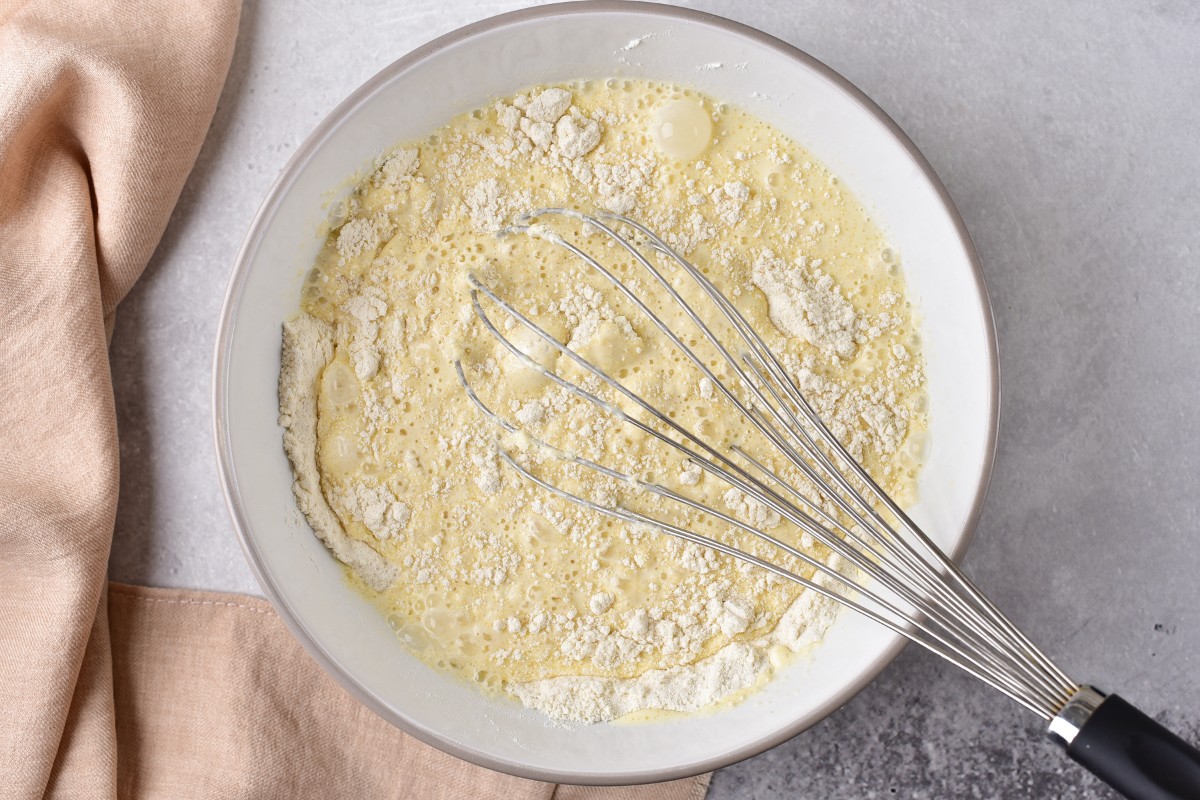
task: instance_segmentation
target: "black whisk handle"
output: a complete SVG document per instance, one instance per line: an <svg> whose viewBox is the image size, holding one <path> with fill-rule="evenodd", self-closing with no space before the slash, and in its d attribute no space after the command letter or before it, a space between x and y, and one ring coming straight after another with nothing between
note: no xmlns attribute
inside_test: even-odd
<svg viewBox="0 0 1200 800"><path fill-rule="evenodd" d="M1118 696L1104 695L1091 687L1084 686L1050 724L1050 737L1065 747L1069 756L1131 800L1200 800L1200 751Z"/></svg>

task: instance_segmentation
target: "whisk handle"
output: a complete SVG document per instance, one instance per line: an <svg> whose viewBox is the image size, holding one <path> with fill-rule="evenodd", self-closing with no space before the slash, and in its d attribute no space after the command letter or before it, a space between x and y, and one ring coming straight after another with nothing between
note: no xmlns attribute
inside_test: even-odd
<svg viewBox="0 0 1200 800"><path fill-rule="evenodd" d="M1051 723L1050 737L1066 748L1068 755L1131 800L1200 800L1200 751L1118 696L1105 694L1085 685Z"/></svg>

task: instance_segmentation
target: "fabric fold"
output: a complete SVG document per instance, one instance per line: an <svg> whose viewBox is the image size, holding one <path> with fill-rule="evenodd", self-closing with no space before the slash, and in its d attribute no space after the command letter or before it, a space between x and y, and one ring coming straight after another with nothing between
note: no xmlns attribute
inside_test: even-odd
<svg viewBox="0 0 1200 800"><path fill-rule="evenodd" d="M201 797L246 798L354 797L435 800L458 798L494 798L501 800L693 800L703 797L708 776L648 786L610 788L557 786L506 775L463 762L400 732L356 701L321 670L297 642L266 601L238 595L111 585L108 596L117 720L120 797L155 798Z"/></svg>
<svg viewBox="0 0 1200 800"><path fill-rule="evenodd" d="M119 469L115 417L106 346L105 320L141 272L158 241L208 128L229 63L240 10L235 1L100 3L59 2L0 4L0 288L0 429L7 435L0 451L0 582L6 589L0 617L0 766L7 797L100 796L114 783L115 746L106 618L100 609L115 512Z"/></svg>

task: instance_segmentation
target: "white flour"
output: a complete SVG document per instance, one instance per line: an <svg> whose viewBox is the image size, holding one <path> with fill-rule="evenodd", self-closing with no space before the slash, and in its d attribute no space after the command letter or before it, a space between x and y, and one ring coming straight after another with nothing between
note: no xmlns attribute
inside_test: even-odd
<svg viewBox="0 0 1200 800"><path fill-rule="evenodd" d="M633 712L647 710L689 712L710 706L755 685L775 667L768 653L772 646L782 646L795 654L820 641L837 616L840 605L813 592L804 592L769 635L751 643L731 643L709 657L687 666L650 670L633 679L565 676L518 684L512 688L524 705L537 709L558 721L594 723L613 720ZM745 606L725 610L729 632L740 632L747 627Z"/></svg>
<svg viewBox="0 0 1200 800"><path fill-rule="evenodd" d="M299 509L305 514L318 537L327 545L337 558L351 567L373 588L381 590L391 585L397 578L397 570L368 545L350 538L328 505L322 492L317 464L316 415L316 386L321 372L332 357L333 342L329 326L305 314L285 323L280 380L280 424L285 428L284 445L295 474L293 489Z"/></svg>
<svg viewBox="0 0 1200 800"><path fill-rule="evenodd" d="M784 333L808 341L829 357L852 358L856 350L856 339L863 324L863 318L840 292L832 278L816 267L809 268L806 263L789 264L769 250L763 249L753 264L753 282L768 298L772 322Z"/></svg>
<svg viewBox="0 0 1200 800"><path fill-rule="evenodd" d="M524 704L544 712L553 719L593 723L607 721L641 710L695 711L753 685L771 665L765 651L757 647L736 643L727 646L713 656L690 666L648 671L637 678L626 680L592 677L561 677L515 686L515 693Z"/></svg>

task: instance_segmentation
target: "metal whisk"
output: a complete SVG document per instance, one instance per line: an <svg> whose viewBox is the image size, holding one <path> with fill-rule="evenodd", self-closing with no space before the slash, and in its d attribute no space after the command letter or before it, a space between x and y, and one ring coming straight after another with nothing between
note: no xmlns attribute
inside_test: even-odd
<svg viewBox="0 0 1200 800"><path fill-rule="evenodd" d="M548 208L528 213L500 235L530 235L566 250L607 282L677 349L807 482L802 489L736 444L718 447L552 336L473 274L468 276L474 313L493 337L516 359L566 391L679 453L685 460L746 495L840 557L837 567L743 520L696 501L659 483L647 481L545 443L487 407L468 382L462 363L456 361L457 374L472 402L498 427L558 459L695 510L764 542L813 569L812 578L724 542L617 504L603 504L571 492L536 474L502 444L498 456L526 479L561 498L595 512L690 542L745 561L848 607L950 661L1048 721L1048 733L1070 756L1131 798L1200 798L1200 752L1118 697L1075 682L1028 639L884 491L830 431L781 362L730 299L700 271L644 225L621 215ZM596 258L539 221L546 219L564 220L600 234L660 288L718 356L731 378L725 381L633 288ZM573 381L535 360L503 333L484 308L484 298L506 318L505 327L520 326L594 379ZM707 305L704 316L686 301L664 271L693 283ZM630 414L582 385L605 386L639 410ZM713 323L729 333L729 342L713 332Z"/></svg>

